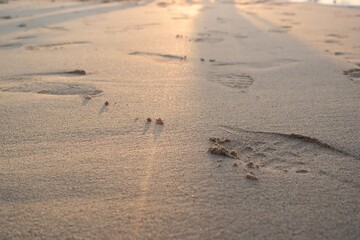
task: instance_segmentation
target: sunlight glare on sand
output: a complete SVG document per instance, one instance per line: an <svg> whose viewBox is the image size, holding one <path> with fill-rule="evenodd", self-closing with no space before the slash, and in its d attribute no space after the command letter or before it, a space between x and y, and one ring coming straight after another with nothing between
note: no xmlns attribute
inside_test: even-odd
<svg viewBox="0 0 360 240"><path fill-rule="evenodd" d="M195 2L194 4L192 1L187 1L186 4L182 5L183 4L177 5L175 6L177 11L187 15L189 17L196 17L194 16L198 15L199 11L202 7L202 5Z"/></svg>
<svg viewBox="0 0 360 240"><path fill-rule="evenodd" d="M360 6L360 0L290 0L288 1L280 1L283 2L305 2L321 4L332 5L350 6Z"/></svg>

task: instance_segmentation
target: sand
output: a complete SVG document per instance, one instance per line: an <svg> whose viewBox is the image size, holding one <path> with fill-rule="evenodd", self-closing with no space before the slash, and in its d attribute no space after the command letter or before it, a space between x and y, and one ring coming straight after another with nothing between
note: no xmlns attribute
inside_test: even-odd
<svg viewBox="0 0 360 240"><path fill-rule="evenodd" d="M109 1L31 0L9 1L0 5L0 239L360 239L360 39L360 9L300 3L279 3L268 1ZM238 157L230 157L209 152L214 147L236 153ZM162 124L156 124L156 119L161 119Z"/></svg>

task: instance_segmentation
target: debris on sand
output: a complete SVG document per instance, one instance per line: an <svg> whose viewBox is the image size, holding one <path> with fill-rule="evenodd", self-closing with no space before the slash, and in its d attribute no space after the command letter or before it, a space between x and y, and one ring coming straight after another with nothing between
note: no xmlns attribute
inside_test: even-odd
<svg viewBox="0 0 360 240"><path fill-rule="evenodd" d="M297 170L296 173L308 173L310 171L306 170L302 169L303 170Z"/></svg>
<svg viewBox="0 0 360 240"><path fill-rule="evenodd" d="M215 59L209 59L209 62L215 62Z"/></svg>
<svg viewBox="0 0 360 240"><path fill-rule="evenodd" d="M246 179L253 180L253 181L257 181L258 179L258 177L252 172L250 172L246 174Z"/></svg>
<svg viewBox="0 0 360 240"><path fill-rule="evenodd" d="M71 74L82 75L86 75L86 71L81 69L77 69L75 70L66 72L64 73Z"/></svg>
<svg viewBox="0 0 360 240"><path fill-rule="evenodd" d="M246 165L246 167L251 168L259 168L259 165L255 164L252 162L248 162Z"/></svg>
<svg viewBox="0 0 360 240"><path fill-rule="evenodd" d="M109 102L107 101L105 101L104 105L107 106L109 105Z"/></svg>
<svg viewBox="0 0 360 240"><path fill-rule="evenodd" d="M255 168L255 166L253 162L248 162L246 165L246 167L251 168Z"/></svg>
<svg viewBox="0 0 360 240"><path fill-rule="evenodd" d="M200 58L200 61L203 62L206 60L204 58Z"/></svg>
<svg viewBox="0 0 360 240"><path fill-rule="evenodd" d="M164 123L162 119L161 118L157 118L159 119L156 119L156 124L160 125L164 125Z"/></svg>
<svg viewBox="0 0 360 240"><path fill-rule="evenodd" d="M0 19L12 19L12 16L8 15L4 16L1 16ZM1 3L1 2L0 1L0 3Z"/></svg>
<svg viewBox="0 0 360 240"><path fill-rule="evenodd" d="M234 151L230 151L224 147L216 144L217 145L211 146L208 150L209 152L213 154L225 156L227 157L236 159L237 157L237 153Z"/></svg>
<svg viewBox="0 0 360 240"><path fill-rule="evenodd" d="M220 138L216 137L210 137L210 141L214 141L213 142L221 144L226 142L230 142L230 139L229 139L225 137Z"/></svg>
<svg viewBox="0 0 360 240"><path fill-rule="evenodd" d="M236 158L238 157L238 156L237 152L232 150L230 153L230 155Z"/></svg>
<svg viewBox="0 0 360 240"><path fill-rule="evenodd" d="M225 148L221 146L217 145L213 146L212 145L209 149L209 152L213 154L221 155L226 156L230 155L229 151Z"/></svg>
<svg viewBox="0 0 360 240"><path fill-rule="evenodd" d="M233 167L238 167L238 165L239 164L235 163L234 162Z"/></svg>
<svg viewBox="0 0 360 240"><path fill-rule="evenodd" d="M20 28L25 27L27 26L27 25L23 23L21 24L19 24L18 27L22 27Z"/></svg>
<svg viewBox="0 0 360 240"><path fill-rule="evenodd" d="M355 69L351 69L346 71L343 71L344 75L350 75L348 76L359 78L360 76L360 69L356 68Z"/></svg>
<svg viewBox="0 0 360 240"><path fill-rule="evenodd" d="M153 121L152 120L151 118L147 118L147 122L149 123Z"/></svg>
<svg viewBox="0 0 360 240"><path fill-rule="evenodd" d="M92 96L88 95L84 97L86 100L91 100L92 98Z"/></svg>

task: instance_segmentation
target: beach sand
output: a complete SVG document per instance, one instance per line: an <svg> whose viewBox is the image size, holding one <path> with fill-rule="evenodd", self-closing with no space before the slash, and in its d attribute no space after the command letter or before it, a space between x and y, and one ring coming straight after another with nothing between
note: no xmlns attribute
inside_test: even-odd
<svg viewBox="0 0 360 240"><path fill-rule="evenodd" d="M77 1L12 0L0 6L0 239L360 239L360 8L340 7L301 3L280 3L269 1L97 1Z"/></svg>

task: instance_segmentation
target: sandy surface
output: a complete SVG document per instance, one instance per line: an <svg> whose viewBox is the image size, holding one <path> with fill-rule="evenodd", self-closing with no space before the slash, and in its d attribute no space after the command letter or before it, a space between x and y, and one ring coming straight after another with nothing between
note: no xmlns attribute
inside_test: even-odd
<svg viewBox="0 0 360 240"><path fill-rule="evenodd" d="M0 239L360 239L360 9L306 4L283 4L267 2L223 1L176 2L144 1L135 2L63 1L23 0L0 4ZM224 138L214 143L210 137Z"/></svg>

